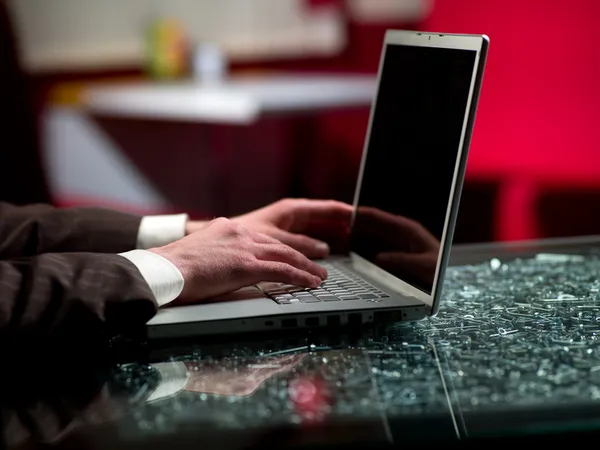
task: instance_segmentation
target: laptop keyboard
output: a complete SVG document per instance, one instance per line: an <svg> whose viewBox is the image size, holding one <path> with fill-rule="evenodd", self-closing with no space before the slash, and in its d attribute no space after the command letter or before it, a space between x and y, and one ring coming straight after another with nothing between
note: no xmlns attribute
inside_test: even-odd
<svg viewBox="0 0 600 450"><path fill-rule="evenodd" d="M335 263L322 263L321 265L327 269L328 273L328 278L323 282L319 288L313 289L309 289L277 283L266 283L260 287L271 299L281 305L300 303L333 302L346 301L361 301L378 302L390 296L347 269L343 265Z"/></svg>

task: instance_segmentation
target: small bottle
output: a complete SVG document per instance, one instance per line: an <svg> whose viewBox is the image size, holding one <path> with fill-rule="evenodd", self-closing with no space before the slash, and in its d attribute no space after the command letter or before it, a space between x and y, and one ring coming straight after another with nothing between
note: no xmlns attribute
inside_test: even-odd
<svg viewBox="0 0 600 450"><path fill-rule="evenodd" d="M222 82L225 78L227 73L227 66L226 59L223 52L219 46L214 44L201 44L196 47L193 56L193 72L195 79L203 83L210 84L214 84Z"/></svg>
<svg viewBox="0 0 600 450"><path fill-rule="evenodd" d="M185 34L181 25L176 19L170 18L166 13L155 8L152 20L148 28L146 38L146 68L148 73L151 77L163 79L180 77L188 71L188 48ZM159 2L162 10L165 3Z"/></svg>

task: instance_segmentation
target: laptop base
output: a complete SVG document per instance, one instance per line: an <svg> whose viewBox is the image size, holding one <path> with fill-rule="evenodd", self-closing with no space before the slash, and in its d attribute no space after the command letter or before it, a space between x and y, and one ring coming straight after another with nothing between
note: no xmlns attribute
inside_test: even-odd
<svg viewBox="0 0 600 450"><path fill-rule="evenodd" d="M428 315L426 305L413 305L389 309L377 309L346 311L335 311L323 313L282 314L274 316L252 317L201 322L195 321L190 322L168 323L147 327L147 339L162 339L181 338L195 336L233 334L293 330L324 327L330 328L347 327L356 327L367 324L374 324L390 322L411 321L423 320Z"/></svg>

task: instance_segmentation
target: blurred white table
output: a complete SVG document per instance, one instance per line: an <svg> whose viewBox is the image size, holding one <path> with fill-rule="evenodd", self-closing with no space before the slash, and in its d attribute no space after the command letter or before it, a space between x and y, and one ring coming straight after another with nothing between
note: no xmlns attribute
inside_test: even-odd
<svg viewBox="0 0 600 450"><path fill-rule="evenodd" d="M54 107L46 117L46 169L54 196L66 205L92 204L124 207L146 213L168 212L173 210L204 211L212 215L233 215L291 194L306 195L307 177L311 180L325 179L321 173L328 170L326 164L314 164L325 152L319 139L319 116L322 111L369 108L375 92L376 77L359 75L297 75L256 75L233 78L219 84L208 85L192 81L161 82L137 81L97 83L84 87L81 103L75 107ZM255 176L264 168L271 168L268 176ZM310 174L306 174L305 167L311 167Z"/></svg>
<svg viewBox="0 0 600 450"><path fill-rule="evenodd" d="M369 106L375 93L376 81L375 76L349 75L322 75L258 76L254 75L229 79L217 84L204 84L194 81L124 83L90 87L83 93L83 107L88 113L135 119L151 119L232 124L251 124L264 114L323 110L339 108Z"/></svg>

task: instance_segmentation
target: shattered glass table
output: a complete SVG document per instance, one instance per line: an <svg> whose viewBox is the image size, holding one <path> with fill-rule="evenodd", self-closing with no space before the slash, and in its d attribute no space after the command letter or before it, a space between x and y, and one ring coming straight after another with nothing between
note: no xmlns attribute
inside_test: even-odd
<svg viewBox="0 0 600 450"><path fill-rule="evenodd" d="M58 383L50 383L51 402L43 398L31 400L28 408L5 407L5 439L12 445L30 441L47 441L70 448L197 448L248 448L370 445L394 443L399 446L409 441L475 441L492 437L513 438L600 431L600 238L591 237L512 244L492 244L455 247L446 277L443 304L437 317L414 323L401 323L339 333L307 332L291 335L239 337L217 342L176 342L160 348L139 343L114 343L124 348L105 370L56 368ZM95 389L87 389L85 398L76 392L77 379L95 379Z"/></svg>

